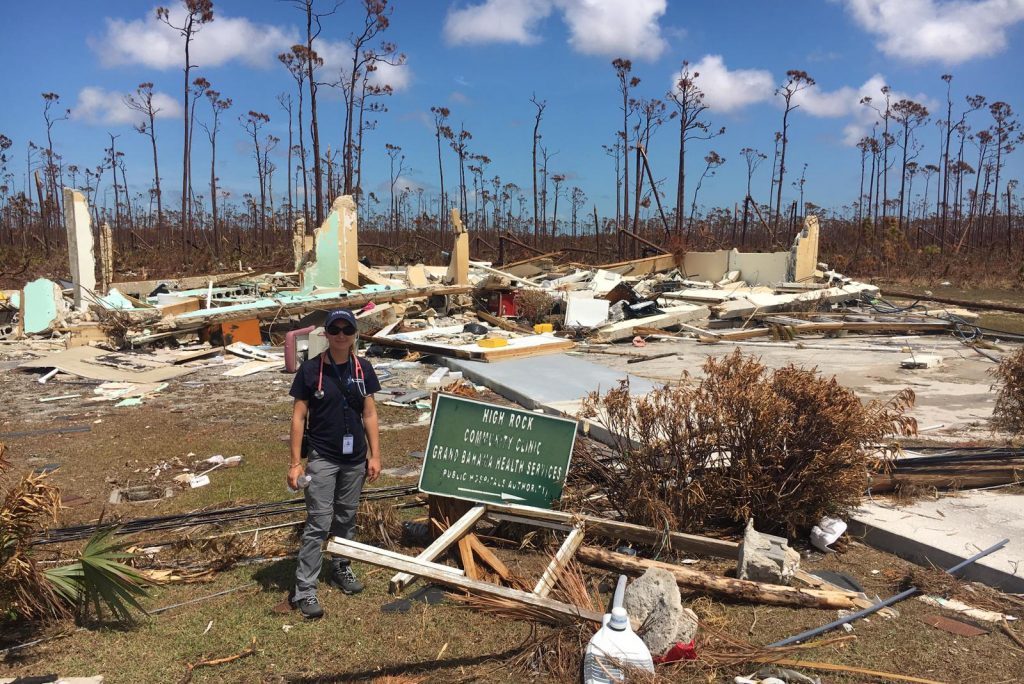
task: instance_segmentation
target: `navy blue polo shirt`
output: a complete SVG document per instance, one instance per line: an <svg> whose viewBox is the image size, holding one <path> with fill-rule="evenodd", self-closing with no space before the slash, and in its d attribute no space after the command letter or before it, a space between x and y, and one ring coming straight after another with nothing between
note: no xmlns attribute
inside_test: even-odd
<svg viewBox="0 0 1024 684"><path fill-rule="evenodd" d="M308 401L308 416L306 432L309 447L321 456L344 463L353 463L365 460L367 449L364 427L362 422L363 394L360 390L356 376L352 373L350 360L340 364L332 364L329 356L326 352L304 362L296 373L289 394L295 399ZM362 372L365 395L369 396L382 389L370 361L356 357ZM353 453L347 455L342 453L343 436L347 434L353 435ZM320 400L314 395L321 386L324 394ZM321 357L323 360L321 385Z"/></svg>

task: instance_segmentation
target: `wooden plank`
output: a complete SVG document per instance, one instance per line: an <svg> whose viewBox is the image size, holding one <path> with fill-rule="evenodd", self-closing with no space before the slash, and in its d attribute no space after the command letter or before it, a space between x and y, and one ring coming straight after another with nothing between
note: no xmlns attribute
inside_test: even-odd
<svg viewBox="0 0 1024 684"><path fill-rule="evenodd" d="M481 262L475 261L470 261L468 265L491 274L501 276L507 278L512 281L518 282L535 287L540 287L539 283L530 279L517 276L491 267Z"/></svg>
<svg viewBox="0 0 1024 684"><path fill-rule="evenodd" d="M735 542L677 532L666 532L653 528L581 514L550 510L543 510L505 504L488 504L488 515L494 512L521 516L525 518L548 521L571 525L581 521L585 524L588 532L603 537L630 541L651 546L666 545L676 550L709 556L731 559L737 559L739 545Z"/></svg>
<svg viewBox="0 0 1024 684"><path fill-rule="evenodd" d="M593 547L582 547L577 552L577 557L581 562L638 576L650 568L659 568L671 572L680 586L741 600L772 605L829 609L854 609L856 604L851 593L791 587L723 577L681 566L619 554Z"/></svg>
<svg viewBox="0 0 1024 684"><path fill-rule="evenodd" d="M939 322L931 322L832 321L828 322L809 322L786 326L798 333L810 333L827 332L841 330L863 332L944 332L950 329L953 324L945 321ZM723 331L716 336L713 341L731 341L742 340L771 335L772 327L759 327L748 329L729 331Z"/></svg>
<svg viewBox="0 0 1024 684"><path fill-rule="evenodd" d="M473 580L481 580L481 575L476 564L472 546L467 536L464 536L458 540L458 548L464 572L466 577Z"/></svg>
<svg viewBox="0 0 1024 684"><path fill-rule="evenodd" d="M316 310L330 310L343 307L353 309L359 308L371 301L380 304L439 295L466 294L474 289L468 286L429 286L427 287L352 293L341 291L335 295L331 293L298 297L268 297L248 304L202 310L181 315L168 319L162 319L156 309L119 311L119 315L126 315L131 319L133 328L149 328L153 333L130 333L126 339L133 342L143 342L161 333L190 331L218 323L252 318L275 319ZM101 316L104 312L98 310Z"/></svg>
<svg viewBox="0 0 1024 684"><path fill-rule="evenodd" d="M664 313L641 318L625 320L610 324L597 329L595 340L600 341L616 341L628 339L633 337L635 328L666 328L692 321L707 319L710 314L709 310L706 306L683 304L663 309Z"/></svg>
<svg viewBox="0 0 1024 684"><path fill-rule="evenodd" d="M573 557L584 540L584 527L582 523L578 523L569 534L545 570L542 576L533 590L534 594L545 598L556 585L561 574Z"/></svg>
<svg viewBox="0 0 1024 684"><path fill-rule="evenodd" d="M866 675L871 677L903 682L910 682L916 684L944 684L944 682L888 672L873 670L846 665L839 665L814 661L790 659L781 659L771 656L754 658L754 661L789 667Z"/></svg>
<svg viewBox="0 0 1024 684"><path fill-rule="evenodd" d="M552 342L541 345L517 348L512 347L501 348L480 353L480 358L486 361L495 361L529 357L561 352L576 347L575 342L566 339L552 338Z"/></svg>
<svg viewBox="0 0 1024 684"><path fill-rule="evenodd" d="M455 543L469 531L484 514L487 509L485 505L476 505L454 523L417 556L417 559L424 561L433 561L448 550L451 545ZM392 577L389 584L389 593L396 594L411 584L416 579L412 574L400 573Z"/></svg>
<svg viewBox="0 0 1024 684"><path fill-rule="evenodd" d="M513 578L512 574L506 565L495 555L493 551L484 545L477 535L473 533L469 533L464 538L474 553L506 582L511 582Z"/></svg>
<svg viewBox="0 0 1024 684"><path fill-rule="evenodd" d="M326 549L327 553L427 578L437 583L463 590L469 593L500 598L530 606L575 620L586 620L600 625L603 617L601 612L582 608L529 593L469 578L453 572L451 568L436 563L419 560L388 550L333 536L328 542Z"/></svg>
<svg viewBox="0 0 1024 684"><path fill-rule="evenodd" d="M676 267L676 260L674 255L668 254L663 254L656 256L602 265L597 268L618 273L622 275L646 275L670 270Z"/></svg>
<svg viewBox="0 0 1024 684"><path fill-rule="evenodd" d="M634 328L634 333L641 336L652 335L659 335L673 337L683 337L683 332L675 333L667 332L659 328L654 328L643 326L638 326ZM719 333L712 330L691 325L684 322L677 322L673 327L678 327L683 331L700 335L714 337L718 337Z"/></svg>
<svg viewBox="0 0 1024 684"><path fill-rule="evenodd" d="M476 310L475 315L482 320L495 326L508 331L526 334L534 334L532 329L526 328L481 310Z"/></svg>
<svg viewBox="0 0 1024 684"><path fill-rule="evenodd" d="M522 516L496 512L488 510L487 515L488 518L495 521L505 521L518 524L531 525L556 530L567 533L572 531L574 526L553 521L547 520L533 519Z"/></svg>

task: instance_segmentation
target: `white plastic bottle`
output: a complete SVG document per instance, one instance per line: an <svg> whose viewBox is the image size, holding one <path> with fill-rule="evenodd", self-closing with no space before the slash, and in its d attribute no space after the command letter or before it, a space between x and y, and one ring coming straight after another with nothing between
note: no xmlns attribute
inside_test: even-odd
<svg viewBox="0 0 1024 684"><path fill-rule="evenodd" d="M604 615L602 626L590 641L585 651L583 671L583 684L610 684L623 682L626 677L623 671L623 665L654 672L654 664L649 650L640 637L632 631L626 610L620 606L612 607L612 613Z"/></svg>

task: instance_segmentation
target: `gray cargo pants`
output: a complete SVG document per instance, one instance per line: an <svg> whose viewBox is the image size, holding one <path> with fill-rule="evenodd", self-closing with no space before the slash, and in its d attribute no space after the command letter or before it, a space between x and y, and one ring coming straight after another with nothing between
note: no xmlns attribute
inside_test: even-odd
<svg viewBox="0 0 1024 684"><path fill-rule="evenodd" d="M352 539L355 535L355 520L361 491L366 475L366 460L353 464L342 464L320 456L312 450L304 472L312 477L305 491L307 518L301 539L296 574L295 601L316 595L323 557L322 547L328 535ZM348 559L331 558L331 571L336 571L348 564Z"/></svg>

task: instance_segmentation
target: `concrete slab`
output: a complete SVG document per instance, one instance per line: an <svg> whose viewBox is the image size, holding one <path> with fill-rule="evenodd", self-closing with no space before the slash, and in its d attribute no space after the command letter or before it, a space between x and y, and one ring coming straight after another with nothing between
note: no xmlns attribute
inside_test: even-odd
<svg viewBox="0 0 1024 684"><path fill-rule="evenodd" d="M1011 539L1008 545L965 569L963 577L1016 593L1024 592L1024 518L1020 514L1024 500L1023 495L993 491L970 491L934 500L927 500L899 507L874 503L865 504L849 522L850 533L856 537L863 537L866 543L919 564L947 568L1004 539Z"/></svg>
<svg viewBox="0 0 1024 684"><path fill-rule="evenodd" d="M463 372L464 377L530 409L542 408L550 412L563 412L550 410L550 406L580 401L592 391L604 391L618 386L621 380L629 378L631 394L645 394L655 388L655 383L623 371L615 370L569 354L562 353L543 356L511 360L500 363L489 363L446 358L441 361L452 370Z"/></svg>
<svg viewBox="0 0 1024 684"><path fill-rule="evenodd" d="M996 401L989 372L995 363L966 347L953 337L930 336L863 336L835 339L806 339L795 343L742 341L708 345L689 339L652 342L642 349L629 348L627 353L656 355L668 351L676 352L675 356L651 360L640 364L627 365L627 358L608 354L592 355L593 362L623 372L627 370L657 383L676 382L684 369L698 376L706 358L726 355L738 348L757 357L770 369L793 365L816 369L827 377L834 375L841 384L854 390L862 399L888 401L901 389L908 386L916 393L916 401L911 413L921 427L943 426L925 433L930 441L957 442L992 439L988 422ZM925 371L901 369L899 365L912 348L914 355L926 353L942 355L943 366ZM1016 345L1006 345L1009 351L1015 351Z"/></svg>

